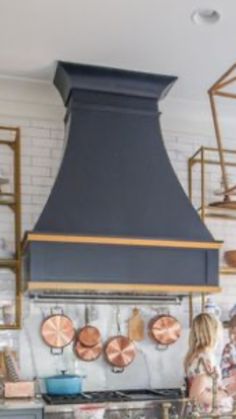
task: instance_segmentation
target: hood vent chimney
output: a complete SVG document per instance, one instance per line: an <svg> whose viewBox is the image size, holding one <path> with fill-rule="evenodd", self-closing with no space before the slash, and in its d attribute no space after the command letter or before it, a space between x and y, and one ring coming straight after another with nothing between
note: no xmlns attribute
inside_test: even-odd
<svg viewBox="0 0 236 419"><path fill-rule="evenodd" d="M170 163L162 139L159 122L158 100L163 98L176 79L175 77L134 72L108 68L59 62L57 68L54 82L60 93L67 108L66 121L66 147L63 160L54 186L44 209L33 231L26 236L25 270L30 289L66 289L84 291L158 292L176 289L192 292L217 289L218 283L218 253L219 243L215 242L190 203L178 181Z"/></svg>

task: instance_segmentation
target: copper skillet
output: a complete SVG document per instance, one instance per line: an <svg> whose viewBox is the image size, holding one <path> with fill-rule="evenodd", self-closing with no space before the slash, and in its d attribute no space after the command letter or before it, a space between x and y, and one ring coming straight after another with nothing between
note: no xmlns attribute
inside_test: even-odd
<svg viewBox="0 0 236 419"><path fill-rule="evenodd" d="M163 315L158 315L153 318L149 323L149 334L152 339L156 341L158 345L158 349L167 349L169 345L174 344L179 338L181 334L181 326L179 322L176 318L172 316L167 314Z"/></svg>
<svg viewBox="0 0 236 419"><path fill-rule="evenodd" d="M113 372L118 373L123 372L125 367L126 367L132 363L136 355L136 349L133 341L129 337L121 335L121 332L119 316L120 316L119 309L117 309L117 314L116 318L117 322L118 335L115 336L109 339L105 346L104 350L106 359L109 364L113 367L112 370Z"/></svg>
<svg viewBox="0 0 236 419"><path fill-rule="evenodd" d="M63 352L63 348L70 344L74 338L75 334L75 331L72 320L64 314L62 308L56 307L51 309L51 315L47 316L43 321L41 325L41 335L45 343L50 347L51 353L56 354L60 354Z"/></svg>
<svg viewBox="0 0 236 419"><path fill-rule="evenodd" d="M87 305L85 308L85 321L86 325L82 328L78 332L74 347L74 351L77 357L83 360L88 362L96 360L100 356L102 352L102 348L101 335L99 330L95 327L89 324L89 311Z"/></svg>
<svg viewBox="0 0 236 419"><path fill-rule="evenodd" d="M102 343L100 342L94 346L92 347L87 347L82 344L78 339L75 343L74 348L75 355L79 358L84 361L89 362L93 361L99 358L102 352Z"/></svg>
<svg viewBox="0 0 236 419"><path fill-rule="evenodd" d="M89 310L87 306L85 308L85 321L86 325L78 331L78 339L82 345L86 346L87 347L92 347L98 344L101 340L101 336L100 331L96 327L89 324Z"/></svg>

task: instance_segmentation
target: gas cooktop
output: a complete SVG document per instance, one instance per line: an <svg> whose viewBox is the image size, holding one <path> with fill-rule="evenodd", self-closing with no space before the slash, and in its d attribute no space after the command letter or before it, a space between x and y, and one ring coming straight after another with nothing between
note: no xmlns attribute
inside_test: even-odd
<svg viewBox="0 0 236 419"><path fill-rule="evenodd" d="M72 396L53 396L45 394L44 393L43 398L47 404L55 405L70 404L100 403L109 402L124 402L156 400L175 400L183 397L184 395L180 388L175 388L173 389L154 389L150 390L144 389L136 389L113 391L104 391L86 392L78 395Z"/></svg>

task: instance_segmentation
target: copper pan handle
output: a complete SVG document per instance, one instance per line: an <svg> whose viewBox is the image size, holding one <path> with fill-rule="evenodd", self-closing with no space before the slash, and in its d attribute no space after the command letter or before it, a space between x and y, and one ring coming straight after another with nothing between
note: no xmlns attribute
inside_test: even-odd
<svg viewBox="0 0 236 419"><path fill-rule="evenodd" d="M60 371L63 377L63 375L66 375L67 371L68 370L62 370ZM87 378L87 375L81 375L79 374L78 376L83 379Z"/></svg>
<svg viewBox="0 0 236 419"><path fill-rule="evenodd" d="M124 372L124 368L122 367L123 368L119 367L113 367L112 370L112 372L116 374L123 373Z"/></svg>
<svg viewBox="0 0 236 419"><path fill-rule="evenodd" d="M56 305L50 309L50 310L51 315L61 314L62 316L64 313L64 312L62 308L62 307Z"/></svg>
<svg viewBox="0 0 236 419"><path fill-rule="evenodd" d="M89 323L90 317L89 313L89 309L88 305L85 305L85 314L84 312L85 318L85 325L88 325Z"/></svg>
<svg viewBox="0 0 236 419"><path fill-rule="evenodd" d="M152 307L153 311L155 311L157 315L161 316L164 315L170 315L170 311L168 307L165 306L161 307L156 307L158 308Z"/></svg>
<svg viewBox="0 0 236 419"><path fill-rule="evenodd" d="M121 307L117 306L116 314L116 318L117 326L118 335L121 335L121 331L120 320L120 308Z"/></svg>
<svg viewBox="0 0 236 419"><path fill-rule="evenodd" d="M168 349L169 345L165 345L159 344L157 343L155 347L156 350L161 351L166 351Z"/></svg>
<svg viewBox="0 0 236 419"><path fill-rule="evenodd" d="M63 352L63 348L60 348L50 347L50 353L53 355L61 355Z"/></svg>

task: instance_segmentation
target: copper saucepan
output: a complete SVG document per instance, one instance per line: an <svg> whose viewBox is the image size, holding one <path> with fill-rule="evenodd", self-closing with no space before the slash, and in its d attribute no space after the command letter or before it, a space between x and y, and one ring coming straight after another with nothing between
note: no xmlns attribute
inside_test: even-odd
<svg viewBox="0 0 236 419"><path fill-rule="evenodd" d="M95 360L99 358L102 352L102 343L100 342L92 347L91 346L89 347L84 346L78 339L75 343L74 347L74 351L77 357L84 361L90 362Z"/></svg>
<svg viewBox="0 0 236 419"><path fill-rule="evenodd" d="M115 336L109 339L105 346L104 350L106 359L112 367L112 371L116 373L123 372L125 367L126 367L132 363L136 355L136 349L133 341L129 337L121 335L121 331L119 317L119 311L117 308L117 323L118 335Z"/></svg>
<svg viewBox="0 0 236 419"><path fill-rule="evenodd" d="M101 335L99 330L95 327L89 324L89 310L87 306L85 308L85 321L86 325L79 330L75 343L74 347L74 351L77 357L84 361L88 362L96 360L100 356L102 352L102 348Z"/></svg>
<svg viewBox="0 0 236 419"><path fill-rule="evenodd" d="M60 354L63 352L63 348L70 344L74 338L75 334L75 331L72 320L68 316L64 315L63 310L57 307L51 310L51 315L47 316L43 321L41 325L41 335L44 341L51 349L51 353L56 354Z"/></svg>
<svg viewBox="0 0 236 419"><path fill-rule="evenodd" d="M163 315L158 315L152 319L149 323L149 336L156 341L158 345L158 349L167 349L169 345L174 344L179 338L181 334L181 326L179 322L176 318L172 316L167 314Z"/></svg>
<svg viewBox="0 0 236 419"><path fill-rule="evenodd" d="M85 321L86 325L78 331L78 339L83 346L88 347L94 347L94 346L99 344L101 340L101 336L100 331L96 327L89 324L89 310L87 306L85 308Z"/></svg>

